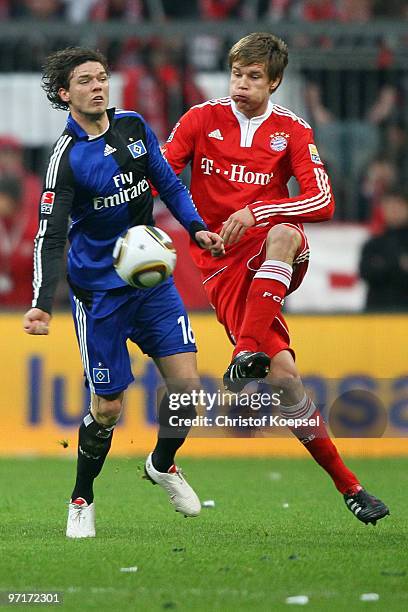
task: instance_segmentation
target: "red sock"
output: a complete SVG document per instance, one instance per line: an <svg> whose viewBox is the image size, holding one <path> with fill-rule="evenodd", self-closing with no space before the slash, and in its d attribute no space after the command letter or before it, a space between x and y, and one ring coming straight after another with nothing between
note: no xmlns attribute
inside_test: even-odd
<svg viewBox="0 0 408 612"><path fill-rule="evenodd" d="M281 408L281 415L286 418L313 419L318 420L318 425L311 425L303 427L289 428L309 452L315 460L331 477L336 487L340 493L356 493L362 488L357 477L347 468L330 438L323 420L323 418L311 400L305 395L303 399L295 406Z"/></svg>
<svg viewBox="0 0 408 612"><path fill-rule="evenodd" d="M280 310L291 281L292 273L292 267L287 263L275 260L266 260L255 275L253 279L248 293L244 319L234 352L234 356L244 350L257 352L263 338L268 331L275 317Z"/></svg>

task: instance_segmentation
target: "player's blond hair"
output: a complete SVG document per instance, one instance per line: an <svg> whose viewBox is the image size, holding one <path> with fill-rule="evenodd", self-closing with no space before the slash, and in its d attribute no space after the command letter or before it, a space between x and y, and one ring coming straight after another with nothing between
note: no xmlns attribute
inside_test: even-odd
<svg viewBox="0 0 408 612"><path fill-rule="evenodd" d="M259 32L247 35L234 44L229 53L228 59L230 68L235 61L243 66L247 66L255 63L264 65L270 81L273 81L279 78L282 79L284 71L288 63L288 48L286 43L278 37L270 33L266 33Z"/></svg>

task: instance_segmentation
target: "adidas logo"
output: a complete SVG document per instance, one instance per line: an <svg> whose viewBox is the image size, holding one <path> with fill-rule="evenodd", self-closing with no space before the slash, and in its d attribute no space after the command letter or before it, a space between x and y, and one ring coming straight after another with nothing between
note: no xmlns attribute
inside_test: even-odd
<svg viewBox="0 0 408 612"><path fill-rule="evenodd" d="M223 137L219 129L216 129L208 134L208 137L214 138L219 140L223 140Z"/></svg>
<svg viewBox="0 0 408 612"><path fill-rule="evenodd" d="M106 143L104 151L104 156L108 156L118 150L117 149L113 147Z"/></svg>

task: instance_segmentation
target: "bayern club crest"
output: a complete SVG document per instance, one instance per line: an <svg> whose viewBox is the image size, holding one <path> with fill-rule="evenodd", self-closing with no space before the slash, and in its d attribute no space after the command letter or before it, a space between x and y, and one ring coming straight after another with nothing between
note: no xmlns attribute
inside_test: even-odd
<svg viewBox="0 0 408 612"><path fill-rule="evenodd" d="M270 144L272 150L278 152L284 151L287 147L288 145L288 141L287 139L288 135L283 132L278 132L271 135L271 139Z"/></svg>

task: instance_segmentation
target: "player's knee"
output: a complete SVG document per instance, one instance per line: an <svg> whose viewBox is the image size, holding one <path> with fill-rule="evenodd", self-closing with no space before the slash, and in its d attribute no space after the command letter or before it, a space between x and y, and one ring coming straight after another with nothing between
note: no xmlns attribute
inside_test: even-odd
<svg viewBox="0 0 408 612"><path fill-rule="evenodd" d="M277 251L276 256L282 253L288 253L294 256L301 245L301 235L296 229L284 224L278 224L272 228L268 233L267 240L267 250L268 256L274 256L273 250Z"/></svg>
<svg viewBox="0 0 408 612"><path fill-rule="evenodd" d="M110 427L116 424L120 417L123 405L123 391L122 393L109 395L97 395L93 396L92 407L92 413L97 422L108 427Z"/></svg>

